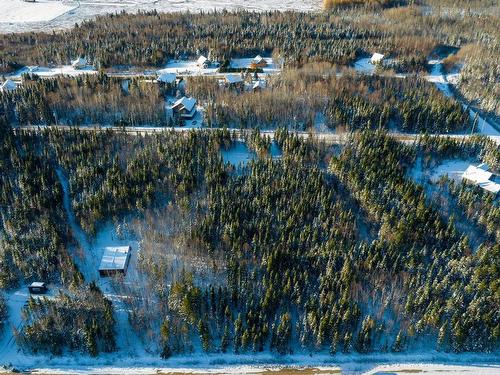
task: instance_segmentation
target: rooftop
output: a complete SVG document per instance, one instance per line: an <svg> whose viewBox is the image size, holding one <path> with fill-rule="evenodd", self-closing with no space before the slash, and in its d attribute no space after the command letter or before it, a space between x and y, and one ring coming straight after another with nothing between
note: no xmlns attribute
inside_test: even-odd
<svg viewBox="0 0 500 375"><path fill-rule="evenodd" d="M189 112L193 109L196 103L196 99L191 97L182 97L182 98L178 100L174 103L173 108L183 108L187 110Z"/></svg>
<svg viewBox="0 0 500 375"><path fill-rule="evenodd" d="M130 246L119 246L117 247L106 247L103 254L99 268L99 271L116 270L124 270L126 266L128 257L131 249Z"/></svg>

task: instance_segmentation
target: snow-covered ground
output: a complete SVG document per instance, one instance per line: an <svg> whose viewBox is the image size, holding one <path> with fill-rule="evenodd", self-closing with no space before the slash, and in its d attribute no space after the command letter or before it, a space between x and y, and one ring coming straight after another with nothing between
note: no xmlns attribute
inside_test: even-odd
<svg viewBox="0 0 500 375"><path fill-rule="evenodd" d="M37 22L49 22L66 13L78 7L78 2L66 2L55 0L38 0L32 3L21 0L3 0L0 2L1 8L0 27L0 31L8 31L17 24L21 24Z"/></svg>
<svg viewBox="0 0 500 375"><path fill-rule="evenodd" d="M231 59L230 66L231 68L240 69L248 68L252 62L253 58L237 58ZM280 62L273 62L273 59L269 57L264 58L268 66L262 68L263 73L276 73L280 71L282 63Z"/></svg>
<svg viewBox="0 0 500 375"><path fill-rule="evenodd" d="M288 10L316 11L321 9L321 1L313 0L256 0L252 1L244 0L191 0L187 1L181 0L84 0L80 1L72 0L61 1L39 0L35 3L25 3L21 0L1 0L1 13L0 33L58 29L72 27L76 23L80 23L84 20L100 15L124 11L131 12L157 10L161 12L174 12L189 11L194 12L219 10L223 9L232 10L244 9L252 11ZM7 18L4 12L4 3L7 3ZM33 22L26 23L27 19ZM37 4L41 1L42 5Z"/></svg>
<svg viewBox="0 0 500 375"><path fill-rule="evenodd" d="M474 160L450 159L444 160L439 164L433 167L424 170L421 158L419 158L412 169L409 172L411 177L418 183L424 183L428 181L437 182L441 177L445 176L456 181L460 181L463 174L469 165L478 163Z"/></svg>
<svg viewBox="0 0 500 375"><path fill-rule="evenodd" d="M180 374L270 374L283 375L300 374L303 369L305 374L367 374L387 375L415 373L443 375L450 374L499 375L498 354L450 354L437 352L430 354L372 354L368 355L352 354L338 354L334 356L327 354L318 354L311 356L304 354L281 356L270 353L248 354L237 355L228 353L224 354L219 353L176 356L163 361L157 355L145 354L140 357L124 357L117 353L101 355L95 359L85 356L64 356L44 359L20 355L25 362L12 363L20 368L43 374L155 374L159 373Z"/></svg>
<svg viewBox="0 0 500 375"><path fill-rule="evenodd" d="M30 66L24 67L18 70L13 74L7 77L11 79L17 80L21 79L22 75L28 73L32 73L37 75L43 78L48 78L60 75L75 76L85 74L96 74L97 70L92 66L88 66L81 68L77 69L70 65L62 65L64 66L52 67Z"/></svg>
<svg viewBox="0 0 500 375"><path fill-rule="evenodd" d="M249 149L247 145L243 142L234 142L232 146L227 150L222 149L221 152L224 163L229 163L235 166L242 164L246 164L250 161L256 158L256 154Z"/></svg>
<svg viewBox="0 0 500 375"><path fill-rule="evenodd" d="M173 73L181 75L212 75L217 73L218 67L213 66L208 68L203 68L197 65L197 61L179 60L173 60L168 62L166 66L162 69L158 70L157 74L169 73Z"/></svg>
<svg viewBox="0 0 500 375"><path fill-rule="evenodd" d="M371 63L371 58L367 57L368 58L361 58L357 60L354 64L354 68L357 72L365 74L372 74L375 72L376 66Z"/></svg>

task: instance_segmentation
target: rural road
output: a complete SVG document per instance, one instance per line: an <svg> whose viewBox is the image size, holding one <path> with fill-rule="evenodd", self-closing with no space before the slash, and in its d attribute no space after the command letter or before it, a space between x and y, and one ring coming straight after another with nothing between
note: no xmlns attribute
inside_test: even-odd
<svg viewBox="0 0 500 375"><path fill-rule="evenodd" d="M177 127L136 127L90 126L78 126L80 127L62 125L42 126L27 125L14 128L15 132L36 132L51 129L55 129L67 131L71 131L75 130L92 132L97 131L107 131L120 132L135 135L142 135L159 133L164 132L216 131L222 128L199 128ZM316 140L321 141L327 144L343 144L348 139L349 133L342 133L342 134L323 132L291 131L299 137L305 139L311 137ZM421 134L401 133L392 132L388 134L401 142L408 143L412 143L418 140ZM471 134L436 134L433 136L463 140L471 137ZM239 137L244 137L251 134L252 130L228 129ZM275 136L275 130L261 130L259 134L267 136L272 140ZM500 136L491 135L487 137L500 146Z"/></svg>

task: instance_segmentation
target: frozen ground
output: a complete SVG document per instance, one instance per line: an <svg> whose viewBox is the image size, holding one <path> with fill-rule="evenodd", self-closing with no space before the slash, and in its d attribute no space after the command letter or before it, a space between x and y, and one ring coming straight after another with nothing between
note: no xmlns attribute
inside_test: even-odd
<svg viewBox="0 0 500 375"><path fill-rule="evenodd" d="M56 76L61 75L75 76L85 74L94 74L98 71L92 66L87 66L76 70L73 66L69 65L63 65L65 66L53 67L29 66L21 68L11 75L7 77L14 80L21 80L22 75L26 73L32 73L42 77L48 78Z"/></svg>
<svg viewBox="0 0 500 375"><path fill-rule="evenodd" d="M244 9L252 11L289 10L315 11L321 9L321 1L315 0L256 0L252 1L244 0L91 0L73 1L39 0L44 5L29 3L24 3L20 0L1 0L2 8L1 17L3 21L0 25L0 33L59 29L72 27L76 23L80 23L86 19L92 18L97 15L120 12L124 10L130 12L157 10L161 12L174 12L189 11L194 12L219 10L224 9L233 10ZM3 11L3 3L7 3L7 17Z"/></svg>
<svg viewBox="0 0 500 375"><path fill-rule="evenodd" d="M425 169L423 167L421 158L418 158L414 166L409 173L412 178L418 183L437 182L441 177L445 176L456 181L461 181L461 176L469 165L478 163L474 160L450 159L444 160L436 166Z"/></svg>
<svg viewBox="0 0 500 375"><path fill-rule="evenodd" d="M227 150L221 150L221 152L224 163L229 163L235 166L242 164L246 164L250 161L256 158L255 153L250 150L244 142L236 142Z"/></svg>
<svg viewBox="0 0 500 375"><path fill-rule="evenodd" d="M67 356L48 358L45 362L35 357L24 357L25 362L17 362L18 368L42 374L146 374L168 373L173 374L269 374L283 375L300 374L300 369L305 370L303 375L340 373L345 374L368 374L387 375L415 373L430 374L457 374L492 375L500 372L496 355L457 354L435 353L431 354L385 354L378 355L340 354L333 356L326 354L277 356L271 353L247 354L238 355L232 354L203 354L173 357L167 360L161 360L158 356L147 354L141 357L121 357L116 353L92 358L84 356Z"/></svg>
<svg viewBox="0 0 500 375"><path fill-rule="evenodd" d="M32 3L21 0L2 0L1 2L0 31L8 31L17 24L26 24L27 29L30 25L25 23L42 22L48 22L53 21L58 17L74 9L79 5L75 2L71 2L67 3L62 1L52 0L38 0Z"/></svg>

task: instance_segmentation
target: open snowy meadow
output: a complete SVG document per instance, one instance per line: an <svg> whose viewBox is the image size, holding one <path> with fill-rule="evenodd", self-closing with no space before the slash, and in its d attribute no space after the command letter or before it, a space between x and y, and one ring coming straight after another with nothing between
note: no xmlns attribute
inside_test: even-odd
<svg viewBox="0 0 500 375"><path fill-rule="evenodd" d="M235 10L244 9L252 11L285 10L297 10L310 11L319 10L322 2L313 0L286 0L282 1L270 0L256 0L252 1L242 0L88 0L78 1L38 0L34 2L27 2L23 0L1 0L0 33L49 30L72 27L75 23L79 23L96 15L125 11L131 12L156 10L162 12L174 12L189 11L193 12L218 10L222 9Z"/></svg>

